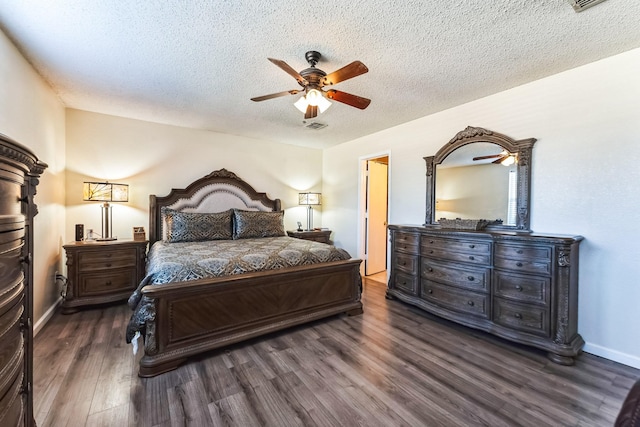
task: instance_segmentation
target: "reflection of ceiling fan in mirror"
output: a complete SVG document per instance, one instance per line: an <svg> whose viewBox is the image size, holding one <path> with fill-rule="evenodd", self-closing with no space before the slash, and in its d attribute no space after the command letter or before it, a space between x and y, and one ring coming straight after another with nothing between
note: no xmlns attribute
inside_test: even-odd
<svg viewBox="0 0 640 427"><path fill-rule="evenodd" d="M333 89L323 90L323 86L330 86L368 72L368 68L361 61L355 61L329 74L315 67L321 56L320 52L310 51L304 56L311 67L298 72L283 61L271 58L268 59L297 80L302 89L292 90L251 98L251 100L258 102L283 96L303 93L303 95L294 105L305 113L305 119L316 117L319 109L322 112L332 104L326 98L365 110L372 100Z"/></svg>
<svg viewBox="0 0 640 427"><path fill-rule="evenodd" d="M515 155L505 150L498 154L492 155L479 156L472 159L473 161L477 161L491 159L497 159L490 163L497 164L502 164L506 166L511 165L515 163Z"/></svg>

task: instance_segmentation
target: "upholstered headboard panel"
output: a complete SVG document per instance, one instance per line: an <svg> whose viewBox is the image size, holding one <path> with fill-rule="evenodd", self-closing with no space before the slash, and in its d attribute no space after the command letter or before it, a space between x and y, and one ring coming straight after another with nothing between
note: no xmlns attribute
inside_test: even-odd
<svg viewBox="0 0 640 427"><path fill-rule="evenodd" d="M194 182L184 189L172 189L167 196L161 197L150 195L150 215L149 232L150 244L163 239L165 227L161 212L163 207L185 212L222 212L232 208L263 211L281 211L281 204L280 199L271 199L264 193L259 193L252 187L233 173L222 168Z"/></svg>

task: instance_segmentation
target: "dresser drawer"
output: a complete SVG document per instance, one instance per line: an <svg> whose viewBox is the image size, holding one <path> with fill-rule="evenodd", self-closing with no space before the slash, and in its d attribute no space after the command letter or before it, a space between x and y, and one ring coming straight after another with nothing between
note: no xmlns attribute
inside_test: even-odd
<svg viewBox="0 0 640 427"><path fill-rule="evenodd" d="M550 275L551 271L551 263L549 262L535 260L513 259L508 259L499 257L495 257L495 268L510 270L516 272L521 271L521 272L541 274L546 275Z"/></svg>
<svg viewBox="0 0 640 427"><path fill-rule="evenodd" d="M496 296L528 303L530 302L548 305L550 297L550 278L538 276L524 276L495 270L493 283L494 285L494 293Z"/></svg>
<svg viewBox="0 0 640 427"><path fill-rule="evenodd" d="M416 276L418 275L418 269L419 257L416 255L412 255L400 253L394 253L394 267L403 272Z"/></svg>
<svg viewBox="0 0 640 427"><path fill-rule="evenodd" d="M415 233L395 232L394 235L394 243L393 247L395 251L407 253L412 254L419 254L419 235Z"/></svg>
<svg viewBox="0 0 640 427"><path fill-rule="evenodd" d="M547 246L529 246L513 245L501 243L496 243L495 248L495 255L504 258L508 258L522 260L528 260L538 262L550 262L552 255L552 248Z"/></svg>
<svg viewBox="0 0 640 427"><path fill-rule="evenodd" d="M136 277L137 273L135 268L128 268L130 269L111 270L108 274L94 273L81 274L79 281L80 291L82 296L89 296L115 293L121 291L134 290L137 286Z"/></svg>
<svg viewBox="0 0 640 427"><path fill-rule="evenodd" d="M500 298L495 298L493 302L494 311L493 314L493 322L512 329L546 337L550 336L550 316L549 312L546 308L509 301L504 300Z"/></svg>
<svg viewBox="0 0 640 427"><path fill-rule="evenodd" d="M0 347L0 378L4 378L7 373L11 371L16 371L21 366L24 343L23 335L20 326L20 322L24 309L22 296L15 301L13 306L7 309L0 317L0 341L2 344Z"/></svg>
<svg viewBox="0 0 640 427"><path fill-rule="evenodd" d="M117 249L94 251L86 251L80 252L78 257L79 271L91 271L125 267L136 266L136 248L126 248L124 249Z"/></svg>
<svg viewBox="0 0 640 427"><path fill-rule="evenodd" d="M489 292L489 269L476 268L472 268L468 266L455 264L451 263L447 264L442 264L430 259L423 258L421 262L421 277L428 279L428 280L473 290L479 292Z"/></svg>
<svg viewBox="0 0 640 427"><path fill-rule="evenodd" d="M486 241L481 241L447 238L442 238L424 235L421 238L420 244L423 251L427 250L435 249L443 251L453 251L460 252L471 255L485 255L489 256L491 253L491 243Z"/></svg>
<svg viewBox="0 0 640 427"><path fill-rule="evenodd" d="M17 376L10 385L7 392L3 394L0 394L0 415L2 418L0 421L3 426L17 426L28 425L25 420L25 409L23 395L21 392L24 375L22 369L20 369Z"/></svg>
<svg viewBox="0 0 640 427"><path fill-rule="evenodd" d="M395 276L394 287L397 289L412 295L417 295L418 279L419 277L401 273L396 273Z"/></svg>
<svg viewBox="0 0 640 427"><path fill-rule="evenodd" d="M462 290L447 286L438 284L429 280L422 279L420 297L427 301L459 312L484 318L489 318L490 313L489 308L490 299L488 294L477 293L466 290Z"/></svg>
<svg viewBox="0 0 640 427"><path fill-rule="evenodd" d="M24 242L24 239L15 237L15 235L10 238L7 236L2 236L8 238L4 242L0 243L0 278L2 278L2 282L0 282L0 295L5 291L7 287L12 285L23 276L23 270L24 266L21 261L22 257L22 250ZM5 234L15 234L15 232L11 232L9 233L2 233Z"/></svg>
<svg viewBox="0 0 640 427"><path fill-rule="evenodd" d="M422 256L430 258L437 258L445 260L449 260L474 264L477 265L483 265L490 266L491 256L488 254L474 254L458 252L450 252L445 249L435 248L431 248L422 246L421 251Z"/></svg>

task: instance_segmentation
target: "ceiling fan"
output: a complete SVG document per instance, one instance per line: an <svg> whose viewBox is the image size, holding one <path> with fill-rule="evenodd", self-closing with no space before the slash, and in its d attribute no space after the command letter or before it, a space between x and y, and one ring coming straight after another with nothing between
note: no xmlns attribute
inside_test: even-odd
<svg viewBox="0 0 640 427"><path fill-rule="evenodd" d="M515 156L507 151L505 150L498 154L473 157L472 160L475 161L490 159L495 158L495 160L490 163L497 164L503 163L502 164L507 166L513 164L515 161Z"/></svg>
<svg viewBox="0 0 640 427"><path fill-rule="evenodd" d="M318 110L322 112L332 104L326 98L336 101L361 109L366 109L372 100L333 89L323 90L323 86L330 86L368 72L368 68L361 61L355 61L329 74L315 67L321 56L318 51L307 51L305 57L310 67L298 72L282 60L267 58L273 63L293 77L302 88L251 98L252 101L258 102L288 95L295 95L299 93L304 93L303 97L294 104L305 114L305 119L315 118L318 114Z"/></svg>

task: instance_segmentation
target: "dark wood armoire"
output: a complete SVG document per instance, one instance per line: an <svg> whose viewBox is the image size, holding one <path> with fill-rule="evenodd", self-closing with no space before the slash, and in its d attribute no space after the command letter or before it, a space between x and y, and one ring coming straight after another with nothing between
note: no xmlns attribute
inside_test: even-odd
<svg viewBox="0 0 640 427"><path fill-rule="evenodd" d="M37 212L37 208L33 201L40 175L44 172L47 165L37 159L35 155L28 149L0 133L0 426L34 426L32 389L33 341L33 266L32 262L33 246L33 218Z"/></svg>

